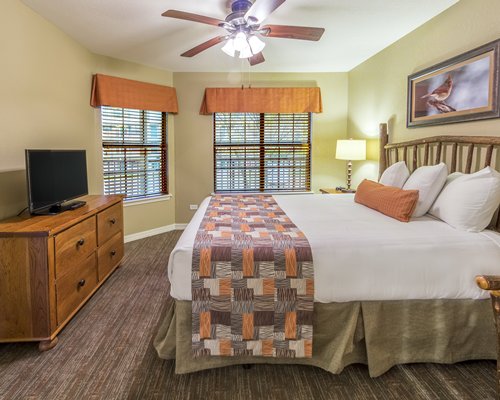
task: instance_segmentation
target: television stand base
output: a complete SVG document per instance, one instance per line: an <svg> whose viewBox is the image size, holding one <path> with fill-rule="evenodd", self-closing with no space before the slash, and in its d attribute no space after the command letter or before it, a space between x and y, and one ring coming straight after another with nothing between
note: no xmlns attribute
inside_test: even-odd
<svg viewBox="0 0 500 400"><path fill-rule="evenodd" d="M54 205L48 208L41 210L37 211L32 215L55 215L65 211L72 210L74 210L83 206L86 205L86 201L74 201L70 202Z"/></svg>
<svg viewBox="0 0 500 400"><path fill-rule="evenodd" d="M84 206L87 203L84 201L74 201L67 204L62 207L66 207L66 209L73 210Z"/></svg>

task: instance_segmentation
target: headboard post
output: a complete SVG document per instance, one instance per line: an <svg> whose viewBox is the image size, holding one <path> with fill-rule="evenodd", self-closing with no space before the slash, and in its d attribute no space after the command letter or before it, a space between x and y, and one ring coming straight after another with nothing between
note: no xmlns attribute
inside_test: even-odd
<svg viewBox="0 0 500 400"><path fill-rule="evenodd" d="M453 136L449 135L428 137L397 143L388 143L387 124L380 124L380 174L392 163L397 162L399 158L399 152L403 151L403 160L407 163L407 167L413 171L422 166L432 163L431 156L435 164L443 162L447 165L450 173L458 171L468 174L473 173L488 165L498 166L500 161L500 136ZM490 228L500 233L500 209L493 220Z"/></svg>
<svg viewBox="0 0 500 400"><path fill-rule="evenodd" d="M379 165L379 178L380 178L383 172L387 167L387 162L388 162L386 154L387 154L385 147L388 143L388 128L387 123L380 123L379 126L379 142L380 146Z"/></svg>

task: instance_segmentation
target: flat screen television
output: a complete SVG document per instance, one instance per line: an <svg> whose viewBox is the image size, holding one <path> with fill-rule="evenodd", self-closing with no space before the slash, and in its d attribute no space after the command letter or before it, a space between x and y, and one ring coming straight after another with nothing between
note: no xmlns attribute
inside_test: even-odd
<svg viewBox="0 0 500 400"><path fill-rule="evenodd" d="M84 201L65 203L70 200L88 194L86 159L86 150L34 150L28 149L25 151L28 192L28 206L30 214L55 214L70 209L74 209L84 205Z"/></svg>

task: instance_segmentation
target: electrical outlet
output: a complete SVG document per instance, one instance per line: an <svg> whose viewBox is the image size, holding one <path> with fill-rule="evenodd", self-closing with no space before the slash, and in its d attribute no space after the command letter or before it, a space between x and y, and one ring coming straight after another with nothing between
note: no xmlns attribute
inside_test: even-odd
<svg viewBox="0 0 500 400"><path fill-rule="evenodd" d="M192 204L189 206L190 210L196 210L198 209L198 205L194 204Z"/></svg>

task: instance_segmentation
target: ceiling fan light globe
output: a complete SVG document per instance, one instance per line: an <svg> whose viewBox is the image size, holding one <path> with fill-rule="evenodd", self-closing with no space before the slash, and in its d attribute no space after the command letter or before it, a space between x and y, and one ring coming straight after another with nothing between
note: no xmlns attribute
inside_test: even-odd
<svg viewBox="0 0 500 400"><path fill-rule="evenodd" d="M254 55L259 53L264 49L266 44L256 36L252 35L248 40L251 50Z"/></svg>
<svg viewBox="0 0 500 400"><path fill-rule="evenodd" d="M247 43L247 45L244 49L240 51L239 58L245 59L243 58L249 58L253 56L252 50L251 49L249 45Z"/></svg>
<svg viewBox="0 0 500 400"><path fill-rule="evenodd" d="M225 45L223 46L221 50L226 54L232 57L235 57L235 50L234 41L232 38L227 40Z"/></svg>
<svg viewBox="0 0 500 400"><path fill-rule="evenodd" d="M242 52L245 48L249 47L247 40L246 34L243 32L239 32L235 35L234 40L234 49L237 51Z"/></svg>

